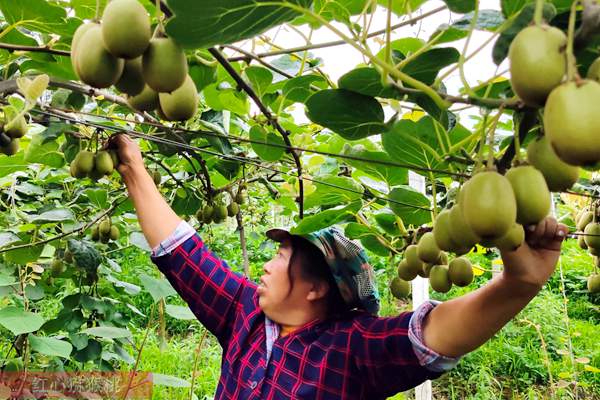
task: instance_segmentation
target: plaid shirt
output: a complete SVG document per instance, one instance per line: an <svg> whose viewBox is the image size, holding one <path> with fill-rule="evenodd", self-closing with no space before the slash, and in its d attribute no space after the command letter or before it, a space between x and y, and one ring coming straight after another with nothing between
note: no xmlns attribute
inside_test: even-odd
<svg viewBox="0 0 600 400"><path fill-rule="evenodd" d="M246 278L231 271L225 262L214 255L205 245L198 234L187 223L182 222L173 234L153 251L152 259L205 327L216 336L223 349L221 372L215 399L384 399L394 394L414 387L426 380L439 377L458 362L458 358L444 357L423 345L421 335L421 321L437 302L427 302L414 312L405 312L395 317L376 317L364 312L352 311L342 318L323 321L314 320L284 337L279 337L279 327L267 318L258 305L257 285Z"/></svg>

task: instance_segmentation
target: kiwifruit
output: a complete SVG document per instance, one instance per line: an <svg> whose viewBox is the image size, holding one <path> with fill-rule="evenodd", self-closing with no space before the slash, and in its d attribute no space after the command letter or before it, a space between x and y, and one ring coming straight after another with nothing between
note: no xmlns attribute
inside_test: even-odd
<svg viewBox="0 0 600 400"><path fill-rule="evenodd" d="M153 180L156 186L160 185L160 184L162 180L162 176L158 170L155 170L152 174Z"/></svg>
<svg viewBox="0 0 600 400"><path fill-rule="evenodd" d="M119 157L117 151L113 149L109 149L108 151L111 157L113 164L114 167L116 168L120 163Z"/></svg>
<svg viewBox="0 0 600 400"><path fill-rule="evenodd" d="M90 173L94 169L95 163L95 158L92 152L86 150L82 150L77 154L72 163L75 163L78 171L82 174L86 175Z"/></svg>
<svg viewBox="0 0 600 400"><path fill-rule="evenodd" d="M72 263L74 259L73 256L72 252L70 250L66 249L64 252L63 257L64 261L68 263Z"/></svg>
<svg viewBox="0 0 600 400"><path fill-rule="evenodd" d="M443 265L447 265L449 260L448 255L445 251L441 251L439 256L437 260L436 259L435 264Z"/></svg>
<svg viewBox="0 0 600 400"><path fill-rule="evenodd" d="M87 174L87 177L91 179L93 181L97 181L103 178L105 175L106 174L102 173L95 168Z"/></svg>
<svg viewBox="0 0 600 400"><path fill-rule="evenodd" d="M576 229L579 231L583 231L588 224L592 222L593 218L593 212L588 210L589 211L584 211L579 218L576 223Z"/></svg>
<svg viewBox="0 0 600 400"><path fill-rule="evenodd" d="M70 53L71 62L74 72L79 76L78 68L76 64L77 57L78 51L78 44L85 33L91 28L95 26L99 26L99 24L92 22L86 23L80 25L76 30L73 37L71 44L71 55Z"/></svg>
<svg viewBox="0 0 600 400"><path fill-rule="evenodd" d="M110 240L110 234L106 234L106 235L101 234L100 237L100 241L105 244L109 242Z"/></svg>
<svg viewBox="0 0 600 400"><path fill-rule="evenodd" d="M450 261L448 268L448 273L450 281L454 284L460 287L464 287L469 285L473 280L474 276L471 262L467 259L463 257L458 257Z"/></svg>
<svg viewBox="0 0 600 400"><path fill-rule="evenodd" d="M51 264L51 268L50 272L51 276L56 277L60 275L64 272L66 268L63 261L59 259L54 259Z"/></svg>
<svg viewBox="0 0 600 400"><path fill-rule="evenodd" d="M466 222L460 206L461 205L457 204L451 208L449 218L450 232L450 236L453 242L457 244L457 248L453 251L459 255L465 254L476 244L482 239L477 236Z"/></svg>
<svg viewBox="0 0 600 400"><path fill-rule="evenodd" d="M239 212L240 208L238 204L234 201L229 204L227 208L228 214L229 217L233 217L237 215Z"/></svg>
<svg viewBox="0 0 600 400"><path fill-rule="evenodd" d="M127 98L127 102L131 108L142 112L146 111L147 112L153 111L159 107L159 97L158 93L146 85L141 93L135 96L131 96Z"/></svg>
<svg viewBox="0 0 600 400"><path fill-rule="evenodd" d="M110 219L106 218L101 221L99 225L99 232L100 236L106 236L110 235L111 227L111 223Z"/></svg>
<svg viewBox="0 0 600 400"><path fill-rule="evenodd" d="M545 179L549 189L554 192L564 191L571 188L579 178L579 168L568 164L561 160L556 154L552 148L546 136L543 136L529 144L527 148L527 161L536 168L541 171Z"/></svg>
<svg viewBox="0 0 600 400"><path fill-rule="evenodd" d="M440 256L441 251L437 244L434 236L432 232L426 232L420 239L417 246L417 254L420 259L424 262L433 263L437 261Z"/></svg>
<svg viewBox="0 0 600 400"><path fill-rule="evenodd" d="M227 207L223 205L217 205L219 206L215 206L214 212L214 216L215 220L222 221L226 219L227 215Z"/></svg>
<svg viewBox="0 0 600 400"><path fill-rule="evenodd" d="M13 139L3 132L0 132L0 147L4 147L10 145Z"/></svg>
<svg viewBox="0 0 600 400"><path fill-rule="evenodd" d="M508 55L510 65L511 83L513 90L525 104L534 107L542 107L551 90L560 84L566 72L566 49L567 37L560 29L546 25L540 26L530 26L523 29L519 32L510 44Z"/></svg>
<svg viewBox="0 0 600 400"><path fill-rule="evenodd" d="M117 82L123 71L124 61L110 54L104 47L102 40L102 31L99 25L88 28L79 41L76 56L76 62L78 77L85 83L97 88L106 88Z"/></svg>
<svg viewBox="0 0 600 400"><path fill-rule="evenodd" d="M400 278L406 281L410 281L414 279L417 275L418 271L410 268L410 267L406 259L404 259L399 263L397 273Z"/></svg>
<svg viewBox="0 0 600 400"><path fill-rule="evenodd" d="M95 156L95 168L99 173L103 175L107 175L112 173L114 168L112 157L108 151L99 151Z"/></svg>
<svg viewBox="0 0 600 400"><path fill-rule="evenodd" d="M27 132L27 121L23 115L18 115L12 108L8 107L4 109L5 113L5 120L4 131L9 137L14 138L20 138L24 136Z"/></svg>
<svg viewBox="0 0 600 400"><path fill-rule="evenodd" d="M199 101L197 89L194 82L188 74L183 84L178 88L170 93L159 93L160 110L162 111L167 121L184 121L193 117L198 109L198 101Z"/></svg>
<svg viewBox="0 0 600 400"><path fill-rule="evenodd" d="M115 241L119 239L120 235L120 232L116 225L112 225L110 229L109 236L110 240L111 240Z"/></svg>
<svg viewBox="0 0 600 400"><path fill-rule="evenodd" d="M585 241L585 236L581 235L577 237L579 238L578 239L577 242L580 248L584 250L588 249L588 247Z"/></svg>
<svg viewBox="0 0 600 400"><path fill-rule="evenodd" d="M129 59L135 58L142 55L149 45L151 34L151 30L150 19L146 10L137 0L113 0L105 7L102 17L102 37L107 50L117 57Z"/></svg>
<svg viewBox="0 0 600 400"><path fill-rule="evenodd" d="M398 277L394 277L391 282L390 287L391 294L398 299L402 299L407 298L410 294L410 285L407 281L403 280Z"/></svg>
<svg viewBox="0 0 600 400"><path fill-rule="evenodd" d="M19 139L12 139L8 145L6 146L0 146L0 152L8 156L11 156L15 154L19 151L20 147L20 143Z"/></svg>
<svg viewBox="0 0 600 400"><path fill-rule="evenodd" d="M553 90L548 98L544 111L543 122L545 132L557 156L567 163L573 165L592 165L600 161L600 119L600 115L597 111L597 106L600 102L600 83L590 80L584 80L576 82L571 81L563 84Z"/></svg>
<svg viewBox="0 0 600 400"><path fill-rule="evenodd" d="M142 73L142 56L125 61L123 71L118 82L115 83L115 87L120 91L130 96L135 96L139 94L143 91L145 84Z"/></svg>
<svg viewBox="0 0 600 400"><path fill-rule="evenodd" d="M509 181L513 189L517 206L517 222L524 225L536 224L545 218L548 214L550 210L551 200L551 195L549 191L545 180L541 172L532 166L519 166L510 169L505 176Z"/></svg>
<svg viewBox="0 0 600 400"><path fill-rule="evenodd" d="M517 249L524 242L525 238L525 232L523 227L521 224L515 223L504 236L493 241L494 246L503 251L513 251Z"/></svg>
<svg viewBox="0 0 600 400"><path fill-rule="evenodd" d="M85 173L80 169L75 161L74 161L70 163L69 169L70 175L75 178L81 179L82 178L86 177L87 174Z"/></svg>
<svg viewBox="0 0 600 400"><path fill-rule="evenodd" d="M142 62L144 81L154 90L161 93L169 93L179 88L185 81L188 71L187 59L181 47L172 38L153 38L143 56Z"/></svg>
<svg viewBox="0 0 600 400"><path fill-rule="evenodd" d="M600 57L599 57L594 60L594 61L590 66L588 69L586 76L589 79L594 80L600 82Z"/></svg>
<svg viewBox="0 0 600 400"><path fill-rule="evenodd" d="M600 292L600 274L592 274L588 277L587 284L588 292L592 293L596 293Z"/></svg>
<svg viewBox="0 0 600 400"><path fill-rule="evenodd" d="M207 224L211 222L212 222L213 218L214 209L213 206L209 205L206 205L203 210L202 213L202 218L203 222Z"/></svg>
<svg viewBox="0 0 600 400"><path fill-rule="evenodd" d="M441 250L450 251L454 251L455 248L458 247L452 240L450 234L451 227L450 226L450 210L446 209L439 213L435 220L433 230L433 234L435 238L436 243Z"/></svg>
<svg viewBox="0 0 600 400"><path fill-rule="evenodd" d="M592 222L586 226L584 231L585 235L585 242L589 249L593 249L600 252L600 223L596 223Z"/></svg>
<svg viewBox="0 0 600 400"><path fill-rule="evenodd" d="M460 205L464 218L466 222L475 234L483 238L498 238L503 236L512 226L516 220L517 209L515 197L512 187L507 178L494 171L485 171L474 175L471 179L469 185L463 188L464 193Z"/></svg>
<svg viewBox="0 0 600 400"><path fill-rule="evenodd" d="M600 251L594 248L590 247L588 247L588 252L593 256L600 256Z"/></svg>
<svg viewBox="0 0 600 400"><path fill-rule="evenodd" d="M92 228L91 235L91 239L94 241L98 241L100 238L99 227L98 225L94 225Z"/></svg>
<svg viewBox="0 0 600 400"><path fill-rule="evenodd" d="M411 275L416 272L417 274L423 270L423 262L418 256L417 252L418 246L416 245L409 245L406 249L404 253L404 259L406 260L408 269L412 271Z"/></svg>
<svg viewBox="0 0 600 400"><path fill-rule="evenodd" d="M430 272L433 266L437 264L433 263L424 263L422 269L422 274L418 274L421 276L425 278L429 278L430 276Z"/></svg>
<svg viewBox="0 0 600 400"><path fill-rule="evenodd" d="M236 195L235 200L235 202L241 205L245 204L246 200L246 197L243 191L240 190Z"/></svg>
<svg viewBox="0 0 600 400"><path fill-rule="evenodd" d="M434 265L431 269L429 273L429 281L432 288L434 290L441 293L445 293L449 291L452 286L452 282L449 277L448 267L444 265Z"/></svg>

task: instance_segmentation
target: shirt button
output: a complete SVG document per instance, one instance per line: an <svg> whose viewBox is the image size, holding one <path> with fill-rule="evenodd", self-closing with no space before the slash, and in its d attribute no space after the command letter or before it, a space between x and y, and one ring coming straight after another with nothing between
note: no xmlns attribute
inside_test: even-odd
<svg viewBox="0 0 600 400"><path fill-rule="evenodd" d="M251 381L250 383L250 387L251 389L255 389L257 386L257 382L255 381Z"/></svg>

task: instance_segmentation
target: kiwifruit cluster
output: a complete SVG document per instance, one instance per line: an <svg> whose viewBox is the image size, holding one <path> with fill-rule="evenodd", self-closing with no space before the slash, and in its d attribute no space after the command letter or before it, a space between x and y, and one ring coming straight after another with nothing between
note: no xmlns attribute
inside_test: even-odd
<svg viewBox="0 0 600 400"><path fill-rule="evenodd" d="M211 203L213 204L208 204L203 207L197 212L196 216L198 220L206 224L215 223L220 223L226 220L227 217L234 217L238 213L240 209L239 204L235 201L231 201L228 205Z"/></svg>
<svg viewBox="0 0 600 400"><path fill-rule="evenodd" d="M151 176L156 186L158 186L161 184L162 180L162 176L158 170L156 169L152 171L150 170L148 170L149 175Z"/></svg>
<svg viewBox="0 0 600 400"><path fill-rule="evenodd" d="M586 208L579 212L576 218L576 230L585 234L578 237L578 244L582 249L587 250L594 257L594 270L600 267L599 257L600 255L600 223L597 222L598 214L597 208L595 206L591 208ZM588 278L588 289L590 293L595 293L600 292L600 275L597 273L593 273Z"/></svg>
<svg viewBox="0 0 600 400"><path fill-rule="evenodd" d="M441 250L437 243L435 236L432 232L427 232L422 236L416 245L409 245L404 252L404 257L398 267L398 277L405 281L412 281L418 275L425 278L429 278L432 289L438 292L445 293L449 291L453 284L460 286L467 286L472 282L474 277L471 264L469 260L463 257L456 257L449 262L448 255L445 251Z"/></svg>
<svg viewBox="0 0 600 400"><path fill-rule="evenodd" d="M166 121L184 121L193 117L197 109L199 100L196 87L188 72L187 60L183 49L171 38L156 34L152 38L150 17L143 6L136 0L112 0L106 7L103 13L101 23L91 22L81 25L75 32L71 45L71 58L74 71L82 81L96 88L106 88L113 85L128 96L128 102L131 107L140 111L155 111Z"/></svg>
<svg viewBox="0 0 600 400"><path fill-rule="evenodd" d="M70 164L70 172L73 177L81 179L81 178L88 177L93 180L97 180L103 177L112 174L113 170L119 165L119 161L117 153L115 150L110 149L108 150L102 150L95 153L87 150L83 150L78 153Z"/></svg>
<svg viewBox="0 0 600 400"><path fill-rule="evenodd" d="M120 236L120 232L117 226L112 224L111 219L107 217L103 219L97 224L93 226L91 232L90 236L91 240L98 242L107 243L112 240L113 241L118 240Z"/></svg>
<svg viewBox="0 0 600 400"><path fill-rule="evenodd" d="M15 154L19 151L20 138L24 136L27 132L28 128L27 122L24 116L19 114L11 107L4 107L4 120L0 128L0 153L10 156Z"/></svg>
<svg viewBox="0 0 600 400"><path fill-rule="evenodd" d="M532 107L544 107L543 128L549 144L560 160L572 166L584 166L593 165L600 161L600 117L596 105L600 103L600 58L595 61L589 69L586 80L576 75L571 79L566 79L568 58L566 53L567 37L560 29L544 24L527 27L519 32L511 43L508 55L510 64L511 84L514 91L525 104ZM556 174L564 177L556 182L547 178L548 183L553 191L555 186L564 189L569 182L573 181L576 174L575 170L564 171L564 164L557 164L557 171L551 172L553 163L541 156L535 161L529 161L545 174ZM548 154L547 143L541 143L536 150ZM539 164L549 162L546 169Z"/></svg>

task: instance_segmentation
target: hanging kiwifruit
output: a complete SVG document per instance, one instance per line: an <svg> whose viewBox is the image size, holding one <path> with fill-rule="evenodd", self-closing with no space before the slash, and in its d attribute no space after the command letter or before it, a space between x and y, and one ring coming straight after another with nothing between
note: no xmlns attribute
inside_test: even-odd
<svg viewBox="0 0 600 400"><path fill-rule="evenodd" d="M228 214L229 217L233 217L237 215L239 213L240 209L239 205L234 201L230 203L227 208Z"/></svg>
<svg viewBox="0 0 600 400"><path fill-rule="evenodd" d="M66 270L66 266L64 264L63 260L57 258L53 260L51 264L50 273L52 277L57 277L61 275Z"/></svg>
<svg viewBox="0 0 600 400"><path fill-rule="evenodd" d="M94 241L99 241L100 239L99 227L98 225L94 225L92 228L90 238Z"/></svg>
<svg viewBox="0 0 600 400"><path fill-rule="evenodd" d="M187 60L182 48L171 38L159 38L151 39L150 44L143 56L142 63L144 80L154 91L169 93L179 88L185 81L188 71Z"/></svg>
<svg viewBox="0 0 600 400"><path fill-rule="evenodd" d="M99 225L99 232L100 236L106 236L110 235L111 225L112 227L111 222L109 218L106 218L101 221Z"/></svg>
<svg viewBox="0 0 600 400"><path fill-rule="evenodd" d="M559 192L567 190L571 188L579 178L579 168L568 164L561 160L556 154L552 148L546 136L543 136L538 139L530 143L527 148L527 161L536 168L541 171L545 179L549 189L554 192Z"/></svg>
<svg viewBox="0 0 600 400"><path fill-rule="evenodd" d="M0 146L0 153L2 153L8 156L11 156L15 154L19 151L20 147L20 140L18 139L12 139L8 145L4 146Z"/></svg>
<svg viewBox="0 0 600 400"><path fill-rule="evenodd" d="M183 84L178 88L170 93L159 93L160 110L162 111L167 121L184 121L193 117L198 109L198 101L199 101L197 89L195 84L191 77L188 74Z"/></svg>
<svg viewBox="0 0 600 400"><path fill-rule="evenodd" d="M463 257L457 257L452 260L449 264L448 269L448 275L451 282L456 285L460 287L464 287L469 285L473 280L474 276L471 262L467 259Z"/></svg>
<svg viewBox="0 0 600 400"><path fill-rule="evenodd" d="M85 33L91 28L95 26L99 26L97 23L92 22L86 23L80 25L76 30L73 37L71 44L71 52L70 56L71 58L71 62L74 72L79 76L78 68L76 64L77 57L78 51L78 44Z"/></svg>
<svg viewBox="0 0 600 400"><path fill-rule="evenodd" d="M404 258L399 264L398 266L397 273L400 278L406 281L410 281L414 279L417 275L418 271L410 268L408 262Z"/></svg>
<svg viewBox="0 0 600 400"><path fill-rule="evenodd" d="M124 61L114 56L105 49L102 40L102 31L98 24L89 28L82 36L78 43L75 61L79 78L85 83L97 88L107 88L118 81L123 71Z"/></svg>
<svg viewBox="0 0 600 400"><path fill-rule="evenodd" d="M94 155L91 151L83 150L76 155L71 164L72 168L71 172L73 176L80 177L86 176L94 169L95 159Z"/></svg>
<svg viewBox="0 0 600 400"><path fill-rule="evenodd" d="M563 84L553 90L548 98L544 111L543 121L546 134L557 156L570 165L593 165L600 160L600 115L597 111L597 106L600 102L600 83L590 80L582 80L577 82L571 81Z"/></svg>
<svg viewBox="0 0 600 400"><path fill-rule="evenodd" d="M452 240L450 234L451 229L450 224L450 210L446 209L438 214L435 220L433 230L433 234L435 238L437 246L442 250L449 251L453 251L458 247Z"/></svg>
<svg viewBox="0 0 600 400"><path fill-rule="evenodd" d="M545 218L550 211L551 199L551 195L549 191L545 180L541 172L532 166L519 166L510 169L505 175L512 186L516 201L517 207L517 222L524 225L536 224Z"/></svg>
<svg viewBox="0 0 600 400"><path fill-rule="evenodd" d="M597 252L600 251L600 223L592 222L586 226L584 231L585 235L585 242L589 249L593 249Z"/></svg>
<svg viewBox="0 0 600 400"><path fill-rule="evenodd" d="M114 169L113 160L109 152L104 150L98 152L95 156L95 170L101 175L107 175L112 173Z"/></svg>
<svg viewBox="0 0 600 400"><path fill-rule="evenodd" d="M505 235L500 238L493 240L493 245L502 251L513 251L517 249L524 242L525 238L525 232L523 227L521 224L515 223L509 230Z"/></svg>
<svg viewBox="0 0 600 400"><path fill-rule="evenodd" d="M456 254L460 255L468 253L471 248L481 240L473 231L469 225L465 221L461 208L459 204L455 204L451 209L449 218L450 236L453 242L457 244L457 248L453 250Z"/></svg>
<svg viewBox="0 0 600 400"><path fill-rule="evenodd" d="M440 256L441 251L437 244L434 236L432 232L426 232L420 239L417 246L417 255L423 262L432 263L436 262Z"/></svg>
<svg viewBox="0 0 600 400"><path fill-rule="evenodd" d="M579 234L577 242L579 247L584 250L588 249L588 247L585 241L585 236Z"/></svg>
<svg viewBox="0 0 600 400"><path fill-rule="evenodd" d="M109 235L108 235L110 239L111 240L115 241L119 239L120 235L120 232L116 225L112 225L110 229Z"/></svg>
<svg viewBox="0 0 600 400"><path fill-rule="evenodd" d="M404 260L406 261L407 269L412 272L408 275L419 274L423 269L423 262L418 256L417 252L418 246L416 245L409 245L406 249L404 253Z"/></svg>
<svg viewBox="0 0 600 400"><path fill-rule="evenodd" d="M449 277L448 267L444 265L436 265L431 268L429 275L429 281L432 288L434 290L441 293L445 293L449 291L452 286L452 282Z"/></svg>
<svg viewBox="0 0 600 400"><path fill-rule="evenodd" d="M410 294L410 285L407 281L403 280L396 276L391 282L390 287L391 294L398 299L402 299L407 298Z"/></svg>
<svg viewBox="0 0 600 400"><path fill-rule="evenodd" d="M472 177L469 184L462 189L463 195L461 199L460 205L465 221L475 234L483 238L498 238L503 236L512 226L516 220L517 208L514 192L508 179L494 171L485 171L477 174Z"/></svg>
<svg viewBox="0 0 600 400"><path fill-rule="evenodd" d="M216 205L214 209L214 219L216 222L220 222L224 221L227 217L227 207L224 205Z"/></svg>
<svg viewBox="0 0 600 400"><path fill-rule="evenodd" d="M160 185L160 184L162 180L162 176L158 170L154 170L152 174L153 181L157 186Z"/></svg>
<svg viewBox="0 0 600 400"><path fill-rule="evenodd" d="M137 0L113 0L105 7L102 17L102 37L106 49L116 57L131 59L142 55L149 45L151 34L151 30L150 19L146 10Z"/></svg>
<svg viewBox="0 0 600 400"><path fill-rule="evenodd" d="M147 112L153 111L159 107L159 97L158 93L146 85L141 93L137 95L128 97L127 101L130 107L134 109L142 112L146 111Z"/></svg>
<svg viewBox="0 0 600 400"><path fill-rule="evenodd" d="M203 210L202 213L202 221L206 224L210 224L213 220L213 216L214 210L213 206L209 205L206 205Z"/></svg>
<svg viewBox="0 0 600 400"><path fill-rule="evenodd" d="M144 90L145 84L142 73L142 56L125 61L123 71L119 80L115 85L118 90L130 96L135 96L139 94Z"/></svg>
<svg viewBox="0 0 600 400"><path fill-rule="evenodd" d="M593 212L588 210L583 212L577 220L576 223L576 229L579 231L583 231L588 224L592 222L593 218Z"/></svg>
<svg viewBox="0 0 600 400"><path fill-rule="evenodd" d="M588 277L587 284L587 288L589 293L599 293L600 291L600 274L592 274Z"/></svg>
<svg viewBox="0 0 600 400"><path fill-rule="evenodd" d="M5 123L3 127L4 133L10 137L14 139L23 137L27 132L28 125L24 115L20 115L11 107L4 108L5 118Z"/></svg>
<svg viewBox="0 0 600 400"><path fill-rule="evenodd" d="M432 267L436 265L435 263L424 263L422 269L421 273L419 273L420 276L424 278L429 278L430 276L430 272L432 268Z"/></svg>
<svg viewBox="0 0 600 400"><path fill-rule="evenodd" d="M523 29L516 35L509 47L508 57L510 65L511 83L513 90L525 104L534 107L542 107L551 90L560 84L566 72L566 49L567 37L560 29L546 25L540 26L530 26Z"/></svg>

